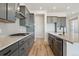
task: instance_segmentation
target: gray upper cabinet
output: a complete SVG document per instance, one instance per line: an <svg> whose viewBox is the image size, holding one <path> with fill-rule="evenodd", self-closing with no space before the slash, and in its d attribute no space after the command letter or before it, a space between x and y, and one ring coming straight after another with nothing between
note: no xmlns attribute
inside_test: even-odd
<svg viewBox="0 0 79 59"><path fill-rule="evenodd" d="M57 24L58 27L62 27L62 26L66 27L66 17L58 17Z"/></svg>
<svg viewBox="0 0 79 59"><path fill-rule="evenodd" d="M29 14L30 17L28 18L30 18L27 24L29 24L28 28L27 26L27 31L30 32L34 32L34 14L33 13Z"/></svg>
<svg viewBox="0 0 79 59"><path fill-rule="evenodd" d="M15 14L15 10L16 12L15 5L16 7L15 3L8 3L8 10L7 8L8 16L8 20L10 20L14 21L16 19Z"/></svg>
<svg viewBox="0 0 79 59"><path fill-rule="evenodd" d="M15 6L16 8L16 3L0 3L0 21L7 22L12 22L12 24L15 20L16 18L15 15L16 10Z"/></svg>
<svg viewBox="0 0 79 59"><path fill-rule="evenodd" d="M26 23L25 18L20 18L20 26L25 26ZM20 11L25 17L25 8L27 7L23 6L20 6Z"/></svg>
<svg viewBox="0 0 79 59"><path fill-rule="evenodd" d="M47 23L53 23L53 17L51 16L47 16Z"/></svg>
<svg viewBox="0 0 79 59"><path fill-rule="evenodd" d="M29 19L30 15L28 14L30 14L26 6L20 6L20 11L24 16L24 18L20 18L20 25L23 26L30 25L29 24ZM28 27L30 26L26 26Z"/></svg>
<svg viewBox="0 0 79 59"><path fill-rule="evenodd" d="M6 19L6 3L0 3L0 19Z"/></svg>
<svg viewBox="0 0 79 59"><path fill-rule="evenodd" d="M57 26L59 27L62 26L66 27L66 17L62 17L52 16L47 16L47 23L51 23L49 24L57 22Z"/></svg>

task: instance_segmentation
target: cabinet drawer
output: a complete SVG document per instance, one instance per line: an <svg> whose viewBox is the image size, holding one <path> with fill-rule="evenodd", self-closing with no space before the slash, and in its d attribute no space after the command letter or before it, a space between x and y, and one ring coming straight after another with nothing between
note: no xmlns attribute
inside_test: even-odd
<svg viewBox="0 0 79 59"><path fill-rule="evenodd" d="M31 40L27 39L25 45L24 43L25 47L24 47L26 50L26 54L27 56L31 48L32 44L33 43L29 41Z"/></svg>
<svg viewBox="0 0 79 59"><path fill-rule="evenodd" d="M19 47L23 45L25 43L25 39L27 38L24 38L20 40L19 43Z"/></svg>
<svg viewBox="0 0 79 59"><path fill-rule="evenodd" d="M15 50L17 51L13 51L15 52L10 55L11 56L18 56L18 50Z"/></svg>
<svg viewBox="0 0 79 59"><path fill-rule="evenodd" d="M19 41L19 47L26 43L29 38L29 36L28 36L24 38Z"/></svg>
<svg viewBox="0 0 79 59"><path fill-rule="evenodd" d="M24 50L25 48L26 56L27 56L29 52L28 49L29 46L27 41L25 44Z"/></svg>
<svg viewBox="0 0 79 59"><path fill-rule="evenodd" d="M55 43L55 48L54 46L55 50L55 55L60 56L64 55L63 54L63 40L59 38L56 38Z"/></svg>
<svg viewBox="0 0 79 59"><path fill-rule="evenodd" d="M22 45L19 49L19 56L26 56L26 52L25 45Z"/></svg>
<svg viewBox="0 0 79 59"><path fill-rule="evenodd" d="M0 52L0 56L7 56L11 55L14 51L16 51L17 48L18 50L18 43L14 43L14 44L6 48L1 51Z"/></svg>
<svg viewBox="0 0 79 59"><path fill-rule="evenodd" d="M31 48L34 42L33 38L34 40L33 36L29 36L28 42L29 48Z"/></svg>

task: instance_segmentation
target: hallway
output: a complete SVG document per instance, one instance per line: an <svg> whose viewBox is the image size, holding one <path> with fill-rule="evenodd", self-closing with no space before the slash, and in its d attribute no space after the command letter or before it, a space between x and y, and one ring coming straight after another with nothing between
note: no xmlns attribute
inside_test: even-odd
<svg viewBox="0 0 79 59"><path fill-rule="evenodd" d="M29 56L54 56L52 52L52 51L48 45L49 44L42 39L37 39L37 40L34 44L29 54Z"/></svg>

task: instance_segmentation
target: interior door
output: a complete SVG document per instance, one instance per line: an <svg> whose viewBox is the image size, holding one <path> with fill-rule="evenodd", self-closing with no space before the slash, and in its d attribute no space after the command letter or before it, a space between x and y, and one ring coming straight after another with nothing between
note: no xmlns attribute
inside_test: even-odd
<svg viewBox="0 0 79 59"><path fill-rule="evenodd" d="M35 38L44 38L44 15L35 15Z"/></svg>

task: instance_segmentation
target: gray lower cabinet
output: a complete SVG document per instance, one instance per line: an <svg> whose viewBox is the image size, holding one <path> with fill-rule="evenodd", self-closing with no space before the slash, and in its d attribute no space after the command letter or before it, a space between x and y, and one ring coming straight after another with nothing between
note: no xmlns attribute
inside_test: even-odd
<svg viewBox="0 0 79 59"><path fill-rule="evenodd" d="M27 56L29 54L30 50L32 47L34 40L34 35L32 33L31 35L27 36L19 41L11 45L4 49L0 51L0 56Z"/></svg>
<svg viewBox="0 0 79 59"><path fill-rule="evenodd" d="M56 46L55 49L57 52L56 56L57 55L63 56L63 40L59 38L56 38L55 43Z"/></svg>
<svg viewBox="0 0 79 59"><path fill-rule="evenodd" d="M30 50L31 49L34 42L34 35L32 34L28 36L19 41L19 50L18 48L19 52L19 56L27 56L29 54Z"/></svg>
<svg viewBox="0 0 79 59"><path fill-rule="evenodd" d="M48 37L49 45L53 52L55 56L63 56L63 39L57 37L51 34L48 34Z"/></svg>
<svg viewBox="0 0 79 59"><path fill-rule="evenodd" d="M15 50L17 51L13 51L15 52L10 55L11 56L18 56L18 50Z"/></svg>
<svg viewBox="0 0 79 59"><path fill-rule="evenodd" d="M8 21L10 21L14 22L16 19L15 15L16 9L16 7L17 3L0 3L0 19Z"/></svg>
<svg viewBox="0 0 79 59"><path fill-rule="evenodd" d="M0 56L9 56L13 54L18 48L18 43L19 42L15 43L10 46L6 48L1 51L0 52ZM18 55L16 54L15 54L16 56Z"/></svg>
<svg viewBox="0 0 79 59"><path fill-rule="evenodd" d="M29 44L28 40L26 40L25 45L24 49L25 47L25 54L26 56L30 53L29 52L28 49L29 51L28 46L29 46L28 42Z"/></svg>
<svg viewBox="0 0 79 59"><path fill-rule="evenodd" d="M29 48L31 48L34 42L34 35L33 34L29 36L28 36L27 40L28 38L28 41Z"/></svg>
<svg viewBox="0 0 79 59"><path fill-rule="evenodd" d="M25 45L21 45L23 46L19 47L19 51L18 49L19 53L19 56L26 56L26 50Z"/></svg>
<svg viewBox="0 0 79 59"><path fill-rule="evenodd" d="M17 43L19 43L18 48L19 46L18 50L19 52L19 56L26 56L26 50L25 41L28 39L26 38L28 37L24 38Z"/></svg>

